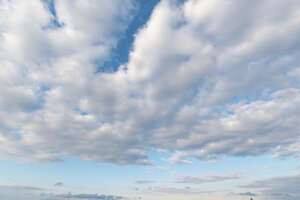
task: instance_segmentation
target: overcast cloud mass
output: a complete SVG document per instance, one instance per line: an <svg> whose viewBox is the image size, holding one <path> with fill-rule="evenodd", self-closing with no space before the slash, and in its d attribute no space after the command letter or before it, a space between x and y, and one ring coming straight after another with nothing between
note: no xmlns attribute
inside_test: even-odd
<svg viewBox="0 0 300 200"><path fill-rule="evenodd" d="M132 47L128 53L128 62L121 64L116 71L100 71L105 62L113 57L112 53L126 32L140 5L138 0L111 0L107 1L91 0L0 0L0 159L17 162L48 163L62 161L67 157L123 166L142 165L156 165L148 155L154 151L167 153L166 160L172 164L193 164L192 160L213 161L234 157L243 158L267 155L276 158L287 159L299 157L300 146L300 0L230 0L226 1L214 0L162 0L155 6L149 19L135 34ZM296 200L300 198L298 175L253 181L245 186L248 190L237 192L239 197L255 195L250 189L261 189L260 194L280 200ZM195 184L240 179L238 174L199 177L179 176L173 183ZM117 200L123 197L110 197L94 195L87 199ZM85 195L66 194L65 199L82 199ZM136 180L137 184L154 184L155 180ZM64 186L62 182L53 182L57 186ZM157 186L158 191L169 191Z"/></svg>

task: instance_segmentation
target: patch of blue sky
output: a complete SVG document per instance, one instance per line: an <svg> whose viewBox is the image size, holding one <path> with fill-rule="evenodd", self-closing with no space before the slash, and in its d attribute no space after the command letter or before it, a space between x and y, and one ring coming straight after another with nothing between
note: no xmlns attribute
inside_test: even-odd
<svg viewBox="0 0 300 200"><path fill-rule="evenodd" d="M203 174L208 175L224 175L236 172L245 172L245 175L252 177L256 179L282 175L283 176L287 174L288 172L293 173L291 166L296 166L299 164L299 160L291 157L284 160L277 158L272 158L271 154L268 154L259 156L234 157L232 156L212 162L203 161L195 159L188 159L194 163L190 165L175 165L171 168L181 174L193 176L203 176Z"/></svg>
<svg viewBox="0 0 300 200"><path fill-rule="evenodd" d="M87 112L81 111L80 108L76 107L78 108L75 108L75 112L79 113L81 116L86 116L90 114Z"/></svg>
<svg viewBox="0 0 300 200"><path fill-rule="evenodd" d="M159 152L154 150L148 153L149 160L152 162L153 165L148 167L147 171L151 174L152 174L151 177L156 180L162 180L162 181L168 178L172 177L171 169L172 169L173 164L171 164L168 160L172 155L172 153L170 152Z"/></svg>
<svg viewBox="0 0 300 200"><path fill-rule="evenodd" d="M42 1L45 5L47 9L48 9L52 16L50 24L42 28L45 28L43 29L54 28L58 28L63 26L63 24L58 21L57 15L55 7L55 0L42 0Z"/></svg>
<svg viewBox="0 0 300 200"><path fill-rule="evenodd" d="M128 26L125 32L121 34L120 33L116 33L119 38L119 40L115 48L112 49L111 55L108 60L99 62L95 62L96 65L99 65L96 71L97 73L102 72L110 73L118 70L120 66L128 62L129 54L132 49L133 43L135 38L135 34L139 31L139 29L143 28L148 21L155 7L161 0L140 0L136 1L137 8L132 11L134 12L133 17ZM57 15L55 7L55 0L42 0L52 16L51 22L46 26L42 28L46 29L53 28L58 28L64 25L58 21ZM186 0L175 0L180 4ZM185 23L180 23L175 26L180 26ZM122 21L127 22L126 20L120 19L118 20Z"/></svg>
<svg viewBox="0 0 300 200"><path fill-rule="evenodd" d="M300 166L300 161L294 158L290 157L284 160L277 158L272 158L272 153L258 156L247 156L243 157L229 156L223 159L219 159L215 161L207 161L189 157L185 160L191 161L193 164L171 164L168 160L172 155L171 151L164 153L152 151L149 155L150 159L154 161L154 166L148 168L147 173L140 179L144 180L155 180L154 183L138 186L140 188L146 188L151 186L167 184L171 187L183 187L187 186L192 187L211 186L217 189L229 189L237 185L241 185L249 183L250 180L255 180L269 178L276 176L282 176L297 174L297 169L290 166ZM242 179L227 180L226 182L231 183L227 185L222 182L209 182L201 184L183 183L181 184L175 183L176 178L183 176L199 177L204 179L210 176L229 176L232 175L240 175ZM150 179L148 178L148 174L151 174Z"/></svg>
<svg viewBox="0 0 300 200"><path fill-rule="evenodd" d="M112 54L110 58L111 59L106 60L100 67L99 65L97 72L114 72L118 70L120 65L127 63L129 58L129 54L132 49L132 46L135 38L135 34L146 24L150 17L154 8L160 0L138 0L140 1L136 1L137 5L137 9L133 10L136 12L133 17L125 32L126 33L121 34L118 42L116 47L112 50Z"/></svg>
<svg viewBox="0 0 300 200"><path fill-rule="evenodd" d="M38 99L37 103L32 106L31 111L35 111L40 109L44 107L43 106L45 102L45 96L48 90L49 91L51 88L45 85L40 85L37 91L36 92Z"/></svg>
<svg viewBox="0 0 300 200"><path fill-rule="evenodd" d="M299 166L299 160L292 158L288 158L284 160L276 158L271 158L270 154L254 157L230 157L213 162L208 162L195 159L187 159L194 163L190 165L178 164L172 164L160 158L165 157L171 153L165 153L151 152L149 156L151 160L154 160L154 165L146 167L144 166L121 166L110 164L97 163L70 157L65 157L63 162L57 162L44 164L38 163L20 163L4 160L0 160L0 177L2 177L0 184L23 185L27 185L38 186L44 188L53 188L55 183L62 182L66 190L73 192L79 191L90 192L105 192L110 193L116 191L125 192L135 187L141 188L145 188L166 183L173 185L172 181L180 175L199 177L204 178L211 175L226 175L238 172L244 172L246 177L245 181L271 177L276 176L283 176L295 174L298 171L290 166ZM155 183L140 185L134 184L134 180L155 180ZM216 183L215 187L219 186Z"/></svg>
<svg viewBox="0 0 300 200"><path fill-rule="evenodd" d="M154 161L154 166L158 166L167 169L171 169L175 171L180 174L195 176L202 176L203 174L207 174L216 175L216 172L221 175L227 174L232 172L241 171L251 171L253 170L258 173L254 175L263 177L269 175L271 176L275 174L286 174L286 171L291 170L291 166L295 166L299 165L300 161L292 157L287 158L283 160L279 158L274 158L271 153L263 155L257 156L242 156L244 157L231 156L213 161L208 161L192 158L192 157L185 159L192 162L192 164L171 164L168 160L172 154L171 152L163 153L153 151L149 155L150 159Z"/></svg>
<svg viewBox="0 0 300 200"><path fill-rule="evenodd" d="M32 185L50 189L56 182L62 182L67 188L75 188L79 187L96 191L97 188L102 188L105 192L110 189L125 188L129 184L133 183L136 178L140 177L143 178L146 170L144 166L119 166L111 164L97 163L70 157L65 157L63 162L43 163L18 163L11 161L0 160L0 176L3 177L4 184L11 183L9 184ZM43 179L39 178L43 176Z"/></svg>

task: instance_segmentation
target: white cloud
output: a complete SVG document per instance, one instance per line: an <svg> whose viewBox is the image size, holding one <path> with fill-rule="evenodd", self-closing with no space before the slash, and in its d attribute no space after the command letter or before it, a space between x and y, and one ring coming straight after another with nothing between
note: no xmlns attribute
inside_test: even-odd
<svg viewBox="0 0 300 200"><path fill-rule="evenodd" d="M161 1L155 9L148 23L136 34L133 49L130 53L129 62L113 73L95 73L97 67L109 57L111 49L116 45L119 36L125 29L130 20L134 2L130 1L55 1L56 19L62 27L55 27L52 23L54 17L42 1L34 0L25 3L20 0L0 1L0 61L0 156L30 160L49 161L58 160L63 156L73 156L95 161L122 164L151 164L147 157L147 152L154 148L167 150L176 153L169 159L173 162L189 162L186 158L191 156L202 159L214 159L226 156L243 156L258 155L274 151L281 155L299 154L299 149L293 147L299 143L297 120L300 116L300 101L299 80L291 77L299 63L299 2L295 0L283 1L256 1L250 2L233 0L224 2L203 0L189 0L182 4L169 0Z"/></svg>

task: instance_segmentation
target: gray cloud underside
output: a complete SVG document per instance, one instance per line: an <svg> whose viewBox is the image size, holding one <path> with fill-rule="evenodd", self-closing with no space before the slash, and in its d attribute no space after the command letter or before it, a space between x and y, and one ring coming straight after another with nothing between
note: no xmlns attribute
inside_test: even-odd
<svg viewBox="0 0 300 200"><path fill-rule="evenodd" d="M1 158L16 158L28 161L58 161L64 156L72 156L95 161L119 164L151 164L146 154L153 148L169 150L174 153L170 161L176 163L185 163L186 158L213 159L229 156L253 156L271 152L276 156L290 156L299 154L300 82L300 27L299 14L300 2L296 0L270 0L260 1L232 0L228 1L206 0L189 0L182 4L178 4L171 0L161 1L154 11L146 26L136 34L134 44L127 63L114 73L95 73L100 64L109 58L111 52L130 20L134 2L129 0L96 1L98 0L85 1L55 0L56 20L63 26L57 27L53 23L53 16L45 4L38 0L25 1L13 0L1 0L0 5L0 152Z"/></svg>
<svg viewBox="0 0 300 200"><path fill-rule="evenodd" d="M59 187L60 187L64 185L62 182L58 182L53 185Z"/></svg>

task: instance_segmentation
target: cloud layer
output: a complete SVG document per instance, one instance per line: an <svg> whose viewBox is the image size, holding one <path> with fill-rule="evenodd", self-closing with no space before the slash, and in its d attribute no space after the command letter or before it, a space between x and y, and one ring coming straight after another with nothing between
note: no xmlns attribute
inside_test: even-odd
<svg viewBox="0 0 300 200"><path fill-rule="evenodd" d="M242 175L238 174L232 174L230 175L220 176L216 176L200 177L186 176L178 177L175 183L190 184L202 184L214 182L221 182L229 180L234 180L243 178L242 177Z"/></svg>
<svg viewBox="0 0 300 200"><path fill-rule="evenodd" d="M123 197L119 196L106 195L90 194L73 194L69 193L69 194L56 195L55 197L59 198L60 199L84 199L82 200L86 199L89 200L93 199L98 200L120 200L124 199Z"/></svg>
<svg viewBox="0 0 300 200"><path fill-rule="evenodd" d="M164 0L159 3L148 22L136 35L129 61L113 73L101 73L97 70L110 56L111 49L115 47L119 38L129 24L136 2L128 0L96 1L74 1L57 0L52 8L48 1L33 0L26 2L19 0L2 0L0 4L0 152L1 158L16 158L28 161L56 161L65 156L72 156L94 161L118 164L151 164L146 154L153 148L168 150L174 154L169 160L175 163L184 163L189 156L201 159L215 159L227 156L253 156L273 152L275 156L290 156L299 154L299 137L300 97L299 82L300 24L299 1L295 0L280 1L280 0L251 1L251 7L248 1L189 0L182 3L171 0Z"/></svg>
<svg viewBox="0 0 300 200"><path fill-rule="evenodd" d="M277 177L261 180L253 181L255 182L242 186L245 188L257 189L260 190L261 195L263 195L265 199L286 200L296 200L300 198L300 193L299 189L300 185L300 175L294 175L290 176L287 176Z"/></svg>

